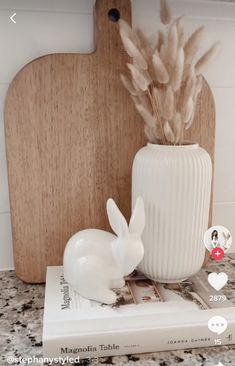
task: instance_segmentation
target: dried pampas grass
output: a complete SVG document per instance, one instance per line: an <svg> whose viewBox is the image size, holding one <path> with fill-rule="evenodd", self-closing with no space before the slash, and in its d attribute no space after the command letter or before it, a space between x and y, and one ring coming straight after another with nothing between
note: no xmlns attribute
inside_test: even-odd
<svg viewBox="0 0 235 366"><path fill-rule="evenodd" d="M171 11L166 0L160 0L160 18L162 23L166 25L170 23L172 19Z"/></svg>
<svg viewBox="0 0 235 366"><path fill-rule="evenodd" d="M167 65L168 72L171 73L174 66L176 57L177 57L178 43L178 34L177 27L175 23L173 23L170 27L168 35L167 42L165 46L164 60L166 65Z"/></svg>
<svg viewBox="0 0 235 366"><path fill-rule="evenodd" d="M215 56L217 53L220 47L220 43L218 42L213 45L212 46L197 62L195 66L196 74L198 75L202 73L202 72L205 68Z"/></svg>
<svg viewBox="0 0 235 366"><path fill-rule="evenodd" d="M175 139L175 136L173 131L172 130L170 125L168 121L167 120L164 124L164 131L167 141L171 142L169 143L174 143Z"/></svg>
<svg viewBox="0 0 235 366"><path fill-rule="evenodd" d="M122 74L121 73L120 78L122 82L122 83L129 93L134 96L138 95L137 91L136 90L133 85L132 81L130 81L128 77L126 75Z"/></svg>
<svg viewBox="0 0 235 366"><path fill-rule="evenodd" d="M168 84L165 95L163 102L162 113L164 119L168 120L172 120L174 116L174 109L175 105L174 96L174 92L170 84L169 86Z"/></svg>
<svg viewBox="0 0 235 366"><path fill-rule="evenodd" d="M203 26L202 26L196 30L190 37L186 43L184 47L185 57L185 63L188 64L192 62L198 51L200 43L202 39L205 27Z"/></svg>
<svg viewBox="0 0 235 366"><path fill-rule="evenodd" d="M190 96L187 101L183 104L181 114L183 123L187 123L192 119L194 111L194 105L193 98Z"/></svg>
<svg viewBox="0 0 235 366"><path fill-rule="evenodd" d="M183 24L184 16L180 16L182 17L178 17L175 22L177 28L178 36L178 48L183 48L185 43L185 32Z"/></svg>
<svg viewBox="0 0 235 366"><path fill-rule="evenodd" d="M180 88L183 76L184 66L184 51L181 47L180 49L178 49L175 62L174 69L172 73L171 84L174 91L176 91Z"/></svg>
<svg viewBox="0 0 235 366"><path fill-rule="evenodd" d="M157 36L157 40L156 49L160 52L162 45L163 47L164 41L164 33L160 30L159 29Z"/></svg>
<svg viewBox="0 0 235 366"><path fill-rule="evenodd" d="M151 128L147 125L144 126L144 131L147 137L151 143L159 143L158 134L156 130L156 128L152 128L151 126Z"/></svg>
<svg viewBox="0 0 235 366"><path fill-rule="evenodd" d="M125 36L123 36L122 39L123 44L126 51L130 57L132 57L136 65L141 69L147 70L148 66L146 61L144 57L135 44L130 39Z"/></svg>
<svg viewBox="0 0 235 366"><path fill-rule="evenodd" d="M175 116L174 117L173 124L175 136L175 144L181 143L182 137L182 120L181 116L179 112L176 112Z"/></svg>
<svg viewBox="0 0 235 366"><path fill-rule="evenodd" d="M145 72L137 68L135 65L131 64L127 64L128 68L130 69L133 80L137 86L140 90L145 91L147 90L149 85L151 82L151 80L147 72Z"/></svg>
<svg viewBox="0 0 235 366"><path fill-rule="evenodd" d="M166 31L159 30L155 36L148 37L139 29L133 29L122 19L119 20L119 27L121 39L125 50L132 59L132 63L127 64L131 77L121 74L121 81L129 93L136 107L144 122L144 130L147 137L150 142L163 144L183 144L184 130L190 128L193 122L196 109L197 102L202 86L203 79L201 75L202 72L218 51L219 45L217 42L197 60L197 54L200 47L204 32L203 26L195 30L187 40L184 25L184 17L182 16L174 20L172 19L171 12L166 0L160 0L160 14L161 22L165 25Z"/></svg>
<svg viewBox="0 0 235 366"><path fill-rule="evenodd" d="M164 84L168 83L169 79L169 74L161 58L157 49L156 49L152 57L153 66L155 71L156 80L160 83Z"/></svg>
<svg viewBox="0 0 235 366"><path fill-rule="evenodd" d="M155 127L156 122L155 117L155 116L150 113L144 106L140 104L136 104L136 108L144 120L147 126L151 128Z"/></svg>
<svg viewBox="0 0 235 366"><path fill-rule="evenodd" d="M202 87L203 79L201 75L199 75L197 79L195 88L193 96L194 103L196 104L197 99L199 94L200 94Z"/></svg>
<svg viewBox="0 0 235 366"><path fill-rule="evenodd" d="M151 57L152 53L152 49L155 47L152 47L153 40L149 37L146 36L141 29L136 29L136 35L138 39L138 41L137 43L139 48L140 48L143 55L146 59L147 60Z"/></svg>

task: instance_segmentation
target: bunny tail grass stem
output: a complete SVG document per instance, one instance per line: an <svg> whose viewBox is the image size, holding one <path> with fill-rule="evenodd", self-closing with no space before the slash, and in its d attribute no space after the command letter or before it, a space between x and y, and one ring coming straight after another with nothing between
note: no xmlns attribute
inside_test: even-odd
<svg viewBox="0 0 235 366"><path fill-rule="evenodd" d="M183 143L183 134L184 136L183 131L185 130L181 127L180 131L180 135L178 145L182 145Z"/></svg>
<svg viewBox="0 0 235 366"><path fill-rule="evenodd" d="M181 126L179 140L179 145L182 145L184 141L184 128L185 128L181 120Z"/></svg>
<svg viewBox="0 0 235 366"><path fill-rule="evenodd" d="M157 108L157 106L153 97L149 89L149 87L147 90L150 101L154 112L156 116L159 114ZM160 124L160 126L162 137L162 141L164 145L165 139L165 137L164 130L161 118L159 119L160 121L159 120Z"/></svg>
<svg viewBox="0 0 235 366"><path fill-rule="evenodd" d="M164 133L166 137L166 138L169 142L173 144L175 141L175 136L173 131L172 130L170 125L168 121L167 120L164 124Z"/></svg>
<svg viewBox="0 0 235 366"><path fill-rule="evenodd" d="M181 144L183 136L183 128L182 121L180 113L177 112L175 115L173 123L174 125L174 132L176 137L175 142L175 144Z"/></svg>
<svg viewBox="0 0 235 366"><path fill-rule="evenodd" d="M167 120L172 120L174 113L175 102L174 97L174 93L171 86L169 84L166 89L165 95L163 103L162 110L163 117Z"/></svg>

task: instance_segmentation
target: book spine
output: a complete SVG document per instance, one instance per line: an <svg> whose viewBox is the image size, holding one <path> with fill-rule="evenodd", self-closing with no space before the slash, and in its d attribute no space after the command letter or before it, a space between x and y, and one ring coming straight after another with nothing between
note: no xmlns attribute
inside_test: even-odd
<svg viewBox="0 0 235 366"><path fill-rule="evenodd" d="M234 343L233 336L235 333L235 323L232 327L230 324L230 330L219 336L214 335L208 330L207 325L203 325L178 327L161 328L153 329L120 331L116 332L96 333L65 337L48 338L43 340L43 347L44 357L56 358L59 357L69 357L74 358L79 357L80 359L88 357L99 357L121 355L140 353L172 350L192 348L215 346L215 339L220 339L222 345L228 345Z"/></svg>

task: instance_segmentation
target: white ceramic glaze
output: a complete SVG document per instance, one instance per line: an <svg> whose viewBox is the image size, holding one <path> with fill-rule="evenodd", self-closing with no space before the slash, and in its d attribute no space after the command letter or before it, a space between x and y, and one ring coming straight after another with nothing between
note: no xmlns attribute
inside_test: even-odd
<svg viewBox="0 0 235 366"><path fill-rule="evenodd" d="M212 166L209 154L196 144L177 146L170 146L149 144L137 152L133 163L132 182L132 198L134 203L137 196L142 196L145 205L146 223L142 238L144 246L145 255L138 268L147 276L160 282L172 282L181 281L193 275L200 270L204 259L205 249L203 242L203 237L208 225L212 172Z"/></svg>
<svg viewBox="0 0 235 366"><path fill-rule="evenodd" d="M86 298L109 304L116 302L116 294L110 288L120 288L124 286L125 282L123 277L129 274L133 271L143 258L144 252L141 236L145 223L145 217L144 206L142 198L138 197L130 220L129 227L124 217L112 199L107 200L107 211L110 224L117 236L105 231L94 229L89 229L81 231L72 236L68 242L65 249L63 262L65 279L73 289Z"/></svg>

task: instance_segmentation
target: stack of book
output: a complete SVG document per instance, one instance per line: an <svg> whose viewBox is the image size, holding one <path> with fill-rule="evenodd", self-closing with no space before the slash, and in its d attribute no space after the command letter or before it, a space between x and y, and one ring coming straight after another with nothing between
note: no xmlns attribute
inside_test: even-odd
<svg viewBox="0 0 235 366"><path fill-rule="evenodd" d="M72 290L64 279L62 266L48 267L47 272L44 316L43 327L43 341L44 357L78 357L82 358L119 355L159 351L213 346L217 344L228 345L234 343L235 331L235 281L234 254L220 264L214 262L208 267L202 270L195 276L179 284L160 284L148 279L137 271L126 278L126 284L123 288L114 290L118 296L117 302L113 305L106 305L83 298L77 293ZM207 277L210 272L226 272L230 280L223 291L215 291L208 282ZM228 326L225 332L219 336L208 329L208 320L215 316L223 316L228 322Z"/></svg>

